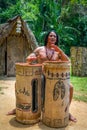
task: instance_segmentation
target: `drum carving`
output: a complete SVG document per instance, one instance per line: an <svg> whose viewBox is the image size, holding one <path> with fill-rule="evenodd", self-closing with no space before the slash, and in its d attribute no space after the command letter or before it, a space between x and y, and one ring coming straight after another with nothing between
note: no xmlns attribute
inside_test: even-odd
<svg viewBox="0 0 87 130"><path fill-rule="evenodd" d="M43 67L44 73L46 79L45 90L44 104L43 109L45 111L42 111L42 122L46 125L50 127L57 127L55 128L63 127L67 126L69 121L69 92L70 76L70 62L61 62L53 61L55 62L50 61L46 61L48 62L43 63Z"/></svg>
<svg viewBox="0 0 87 130"><path fill-rule="evenodd" d="M36 123L40 120L41 114L41 80L42 70L42 66L38 64L36 65L30 65L27 63L17 63L16 66L16 83L15 87L16 101L16 120L20 122L20 123L27 124L31 124Z"/></svg>

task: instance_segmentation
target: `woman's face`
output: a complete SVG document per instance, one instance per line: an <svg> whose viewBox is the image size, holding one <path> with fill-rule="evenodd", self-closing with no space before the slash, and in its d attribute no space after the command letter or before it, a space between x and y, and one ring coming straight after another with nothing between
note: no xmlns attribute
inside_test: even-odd
<svg viewBox="0 0 87 130"><path fill-rule="evenodd" d="M50 32L48 38L48 44L55 44L57 40L57 36L56 36L55 32Z"/></svg>

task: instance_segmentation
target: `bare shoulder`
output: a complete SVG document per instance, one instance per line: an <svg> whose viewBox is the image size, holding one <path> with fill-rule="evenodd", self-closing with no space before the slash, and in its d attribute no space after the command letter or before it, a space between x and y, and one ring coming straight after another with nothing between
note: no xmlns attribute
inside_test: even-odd
<svg viewBox="0 0 87 130"><path fill-rule="evenodd" d="M39 46L41 47L37 47L34 51L34 52L38 52L43 50L44 48L44 46Z"/></svg>

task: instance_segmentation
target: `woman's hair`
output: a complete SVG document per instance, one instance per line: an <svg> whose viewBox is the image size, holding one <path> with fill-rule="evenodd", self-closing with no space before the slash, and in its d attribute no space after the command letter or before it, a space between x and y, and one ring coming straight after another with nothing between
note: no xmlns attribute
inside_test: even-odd
<svg viewBox="0 0 87 130"><path fill-rule="evenodd" d="M54 32L55 33L57 38L56 41L55 45L58 45L59 39L58 35L57 34L54 30L52 30L48 32L45 38L44 42L44 46L46 46L47 45L48 37L51 32Z"/></svg>

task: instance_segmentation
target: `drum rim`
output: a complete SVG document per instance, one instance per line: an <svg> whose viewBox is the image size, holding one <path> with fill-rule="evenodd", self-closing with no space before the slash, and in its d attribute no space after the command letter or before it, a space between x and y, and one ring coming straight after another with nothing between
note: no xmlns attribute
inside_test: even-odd
<svg viewBox="0 0 87 130"><path fill-rule="evenodd" d="M18 65L23 66L27 66L30 67L28 66L32 67L30 66L34 67L37 66L35 67L39 67L43 65L41 64L35 64L23 63L15 63L16 67L17 65L20 66Z"/></svg>
<svg viewBox="0 0 87 130"><path fill-rule="evenodd" d="M46 61L42 64L49 63L54 63L52 64L56 63L60 63L58 64L65 63L72 63L69 61Z"/></svg>

